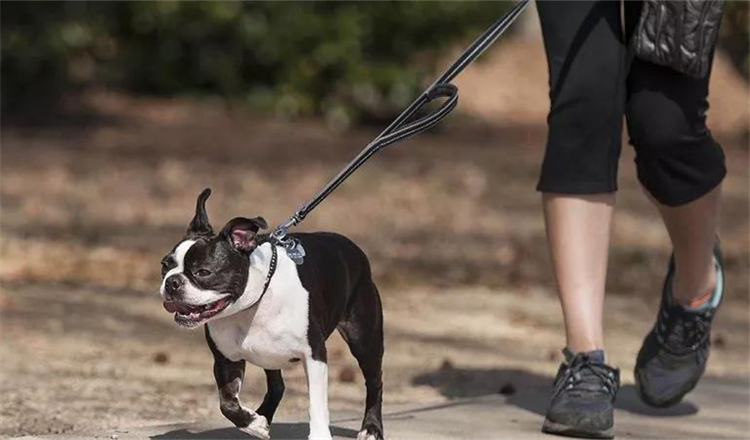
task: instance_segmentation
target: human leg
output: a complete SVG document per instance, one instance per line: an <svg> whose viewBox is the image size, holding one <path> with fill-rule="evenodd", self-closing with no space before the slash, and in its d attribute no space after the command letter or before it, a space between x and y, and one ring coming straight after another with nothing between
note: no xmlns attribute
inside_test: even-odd
<svg viewBox="0 0 750 440"><path fill-rule="evenodd" d="M602 317L610 226L616 186L622 115L624 110L625 50L622 40L619 3L602 1L537 2L549 68L551 109L548 117L549 133L538 188L542 193L547 235L557 288L563 310L567 341L566 358L559 370L542 431L550 433L608 439L613 435L613 402L619 386L619 372L604 363Z"/></svg>

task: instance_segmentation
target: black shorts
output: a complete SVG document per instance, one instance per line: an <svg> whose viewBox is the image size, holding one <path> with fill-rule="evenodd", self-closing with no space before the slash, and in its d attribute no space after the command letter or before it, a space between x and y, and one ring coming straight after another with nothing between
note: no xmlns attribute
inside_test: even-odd
<svg viewBox="0 0 750 440"><path fill-rule="evenodd" d="M626 43L639 16L641 3L633 1L601 1L537 1L549 69L551 107L548 118L549 133L538 189L545 192L584 194L611 192L617 190L617 167L620 153L623 113L626 117L630 142L635 148L638 179L659 203L671 206L685 204L702 196L718 185L726 174L724 154L706 126L708 78L695 79L668 68L637 59L629 62ZM621 23L621 8L624 12L625 31Z"/></svg>

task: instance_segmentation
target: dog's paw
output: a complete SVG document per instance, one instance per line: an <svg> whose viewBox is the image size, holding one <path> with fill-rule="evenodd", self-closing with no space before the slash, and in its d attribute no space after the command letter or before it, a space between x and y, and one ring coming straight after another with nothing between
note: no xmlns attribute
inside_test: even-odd
<svg viewBox="0 0 750 440"><path fill-rule="evenodd" d="M364 429L359 432L357 436L357 440L383 440L382 434L381 434L377 432L366 429Z"/></svg>
<svg viewBox="0 0 750 440"><path fill-rule="evenodd" d="M260 415L256 415L252 422L248 426L243 428L239 428L241 431L261 439L266 440L270 439L270 428L267 420L264 416Z"/></svg>
<svg viewBox="0 0 750 440"><path fill-rule="evenodd" d="M308 440L331 440L332 438L330 431L327 427L325 428L316 429L312 429L308 437Z"/></svg>

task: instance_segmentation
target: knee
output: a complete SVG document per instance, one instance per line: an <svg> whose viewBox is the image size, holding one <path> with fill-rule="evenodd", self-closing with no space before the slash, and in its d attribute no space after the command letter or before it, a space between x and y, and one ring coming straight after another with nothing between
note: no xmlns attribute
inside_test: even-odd
<svg viewBox="0 0 750 440"><path fill-rule="evenodd" d="M676 103L665 100L656 101L651 97L640 94L631 97L626 108L627 125L630 142L636 149L638 153L653 156L661 154L666 154L678 144L687 139L695 139L708 134L704 121L695 121L691 123Z"/></svg>
<svg viewBox="0 0 750 440"><path fill-rule="evenodd" d="M678 206L697 199L708 192L721 182L726 172L723 152L718 143L714 140L705 124L705 118L699 117L690 118L676 103L663 103L656 105L648 99L635 99L628 103L627 118L630 141L636 151L636 164L639 181L645 188L659 203L669 206Z"/></svg>

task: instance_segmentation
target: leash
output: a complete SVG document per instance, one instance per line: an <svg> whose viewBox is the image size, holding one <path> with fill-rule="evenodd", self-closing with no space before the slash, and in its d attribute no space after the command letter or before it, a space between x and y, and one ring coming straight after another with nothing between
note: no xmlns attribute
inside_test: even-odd
<svg viewBox="0 0 750 440"><path fill-rule="evenodd" d="M308 201L288 219L276 227L269 237L285 248L288 254L297 265L302 264L305 254L304 249L298 240L287 236L289 228L298 225L317 206L355 171L377 152L390 145L419 133L436 125L454 109L458 102L458 88L450 82L467 66L483 53L515 20L528 4L528 0L521 0L504 16L491 26L466 49L452 65L409 106L382 132L361 151L350 163L326 184L313 198ZM447 98L436 110L412 122L407 122L412 115L437 98Z"/></svg>

